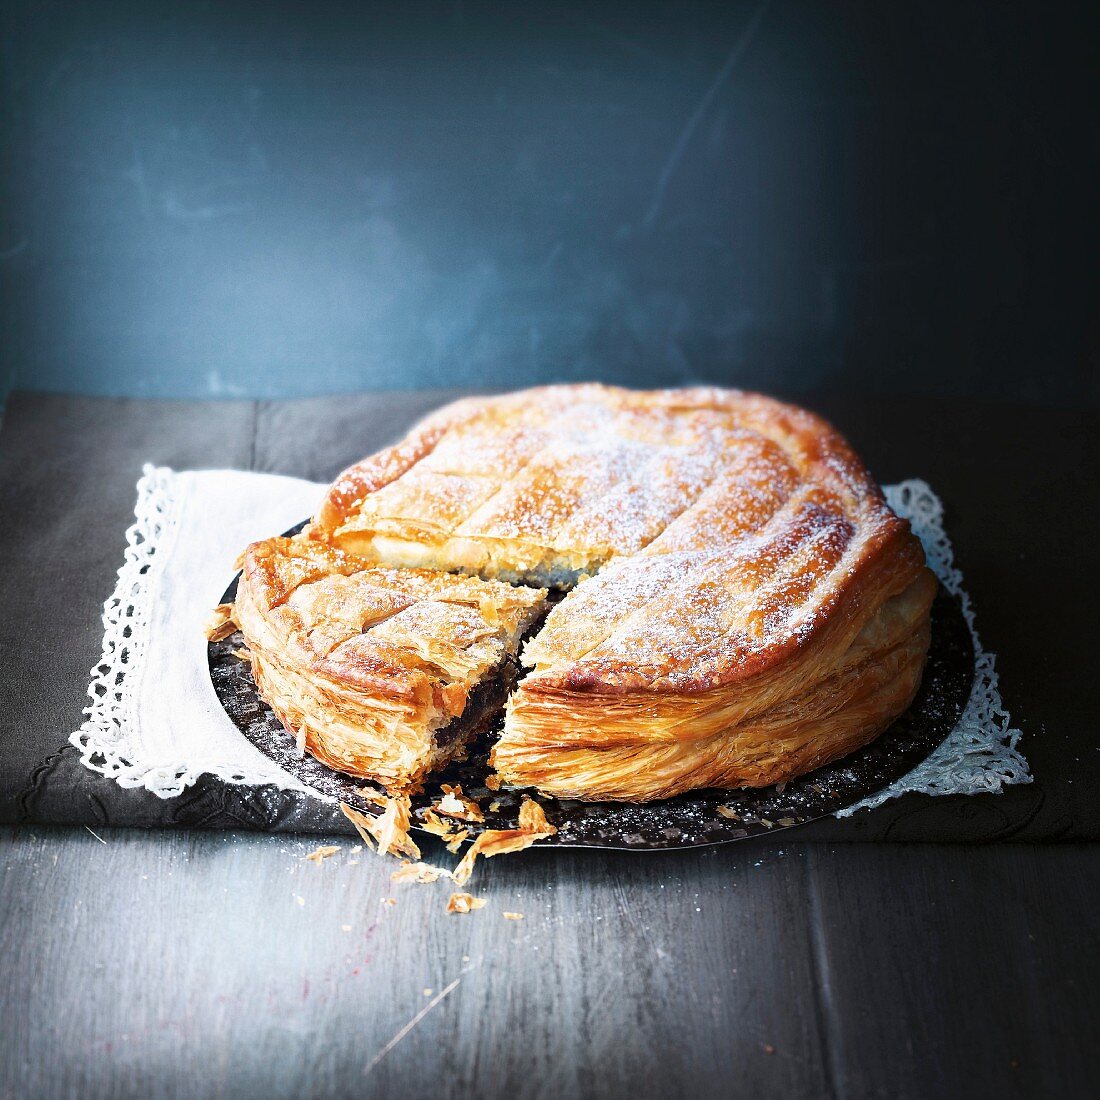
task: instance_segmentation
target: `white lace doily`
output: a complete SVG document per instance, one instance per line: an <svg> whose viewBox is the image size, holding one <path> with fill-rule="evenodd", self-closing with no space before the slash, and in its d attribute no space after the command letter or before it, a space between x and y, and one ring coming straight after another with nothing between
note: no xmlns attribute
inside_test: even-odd
<svg viewBox="0 0 1100 1100"><path fill-rule="evenodd" d="M1026 760L1017 747L1022 732L1014 727L1000 695L994 655L983 649L975 624L975 614L960 571L955 567L952 545L943 525L943 504L924 480L910 479L884 489L889 503L898 515L907 518L924 546L928 562L946 589L958 599L972 637L975 655L975 676L967 705L953 732L928 758L897 782L861 802L837 813L839 817L848 816L860 809L870 809L910 791L935 795L998 792L1006 785L1033 781Z"/></svg>
<svg viewBox="0 0 1100 1100"><path fill-rule="evenodd" d="M138 484L134 523L126 533L127 547L115 590L105 603L103 653L92 672L85 723L70 737L86 766L128 787L143 787L164 798L177 795L207 772L232 783L265 784L316 794L265 757L244 738L223 711L210 683L202 624L223 591L241 546L285 529L312 512L325 487L310 482L264 474L229 471L179 472L147 466ZM930 564L948 590L959 599L975 644L976 674L968 704L956 729L928 759L898 782L840 815L876 806L907 791L934 795L999 791L1006 784L1031 782L1027 762L1017 748L1020 732L1013 728L1000 696L993 655L983 650L975 628L974 614L943 526L943 505L925 481L910 480L885 490L893 508L911 521L925 548Z"/></svg>
<svg viewBox="0 0 1100 1100"><path fill-rule="evenodd" d="M312 792L264 756L239 733L220 705L209 679L203 624L233 574L233 562L243 545L272 533L286 530L312 511L325 487L296 479L234 471L176 472L147 465L138 484L134 523L126 532L127 546L115 589L103 607L104 638L101 660L92 670L85 724L69 738L81 751L83 764L127 787L144 787L164 799L177 795L208 772L230 783L275 784L281 788Z"/></svg>

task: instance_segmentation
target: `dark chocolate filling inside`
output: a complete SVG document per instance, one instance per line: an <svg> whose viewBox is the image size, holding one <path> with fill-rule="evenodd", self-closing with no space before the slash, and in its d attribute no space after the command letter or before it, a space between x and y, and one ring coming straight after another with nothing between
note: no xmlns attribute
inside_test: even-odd
<svg viewBox="0 0 1100 1100"><path fill-rule="evenodd" d="M521 637L516 654L509 654L471 691L463 713L435 731L433 735L436 746L442 748L459 741L469 744L490 730L502 716L508 699L521 675L517 651L540 630L551 607L563 597L559 596L555 599L551 595L544 610L528 627Z"/></svg>
<svg viewBox="0 0 1100 1100"><path fill-rule="evenodd" d="M433 736L437 746L441 748L459 741L468 742L486 732L500 715L519 675L519 667L515 656L508 656L473 689L468 698L463 713L435 731Z"/></svg>

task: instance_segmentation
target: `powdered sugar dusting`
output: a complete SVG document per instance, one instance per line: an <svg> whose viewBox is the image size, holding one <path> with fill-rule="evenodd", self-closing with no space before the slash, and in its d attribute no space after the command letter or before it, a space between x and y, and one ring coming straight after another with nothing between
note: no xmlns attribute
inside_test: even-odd
<svg viewBox="0 0 1100 1100"><path fill-rule="evenodd" d="M584 583L553 610L543 631L524 653L525 662L538 665L540 672L561 674L563 666L576 665L580 674L600 674L601 669L627 665L673 688L687 688L710 677L717 669L737 667L776 644L785 636L809 631L835 574L852 552L856 530L851 522L822 505L810 489L791 497L760 530L736 542L700 550L679 550L617 559L592 580Z"/></svg>
<svg viewBox="0 0 1100 1100"><path fill-rule="evenodd" d="M483 544L495 570L524 581L542 582L544 563L556 554L571 554L587 568L595 568L618 555L730 545L763 527L800 484L829 485L839 511L866 503L852 492L853 481L862 483L865 497L877 493L838 438L821 441L822 424L794 425L786 406L733 392L707 389L642 393L594 385L547 388L466 405L464 415L452 415L430 451L382 487L366 487L348 522L358 535L372 530L432 542L435 564L444 569L468 569L472 545ZM390 467L384 453L363 466ZM351 492L346 478L338 484L344 496Z"/></svg>

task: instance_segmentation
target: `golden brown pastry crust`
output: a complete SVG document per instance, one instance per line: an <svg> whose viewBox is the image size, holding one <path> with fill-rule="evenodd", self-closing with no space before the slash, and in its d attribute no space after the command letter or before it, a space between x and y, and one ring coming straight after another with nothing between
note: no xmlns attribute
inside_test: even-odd
<svg viewBox="0 0 1100 1100"><path fill-rule="evenodd" d="M437 737L465 713L476 688L517 651L522 633L541 612L546 592L463 576L373 567L341 551L310 540L274 538L251 545L245 553L234 615L248 643L254 678L262 694L286 726L311 754L338 770L376 780L393 789L408 788L464 749L467 737Z"/></svg>
<svg viewBox="0 0 1100 1100"><path fill-rule="evenodd" d="M849 445L830 425L806 411L759 395L711 388L640 392L595 385L542 387L496 398L468 399L434 413L399 444L352 467L336 480L314 522L312 536L392 565L420 564L572 589L522 653L531 670L509 701L504 732L490 757L502 781L576 798L646 800L705 786L766 785L801 774L873 740L910 702L919 682L929 639L929 612L936 585L907 523L895 516Z"/></svg>
<svg viewBox="0 0 1100 1100"><path fill-rule="evenodd" d="M766 668L742 679L700 690L622 690L600 695L545 684L529 675L510 699L504 731L490 759L505 782L523 782L560 797L648 800L702 787L764 786L803 774L869 743L908 706L919 684L929 641L928 609L936 588L934 578L925 571L898 594L886 597L870 615L858 607L861 596L851 592L832 624ZM592 709L598 704L604 709L598 735L578 736L576 731L593 729Z"/></svg>

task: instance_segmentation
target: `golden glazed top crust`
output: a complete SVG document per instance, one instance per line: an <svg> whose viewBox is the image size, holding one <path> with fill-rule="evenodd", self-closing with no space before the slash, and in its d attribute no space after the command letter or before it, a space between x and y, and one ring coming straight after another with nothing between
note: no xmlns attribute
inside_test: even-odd
<svg viewBox="0 0 1100 1100"><path fill-rule="evenodd" d="M823 420L801 409L755 394L710 388L641 392L596 385L543 387L501 397L460 400L427 418L400 443L349 468L332 485L310 533L372 560L472 572L537 584L577 585L555 609L522 656L534 671L522 682L521 695L549 691L583 694L696 693L781 672L787 659L829 629L855 632L886 599L899 595L926 572L922 550L843 438Z"/></svg>

